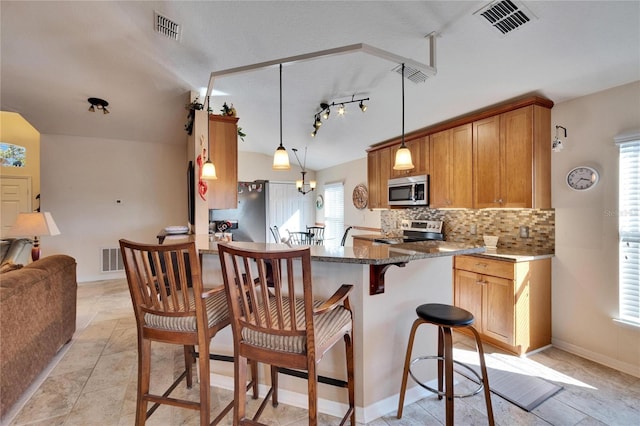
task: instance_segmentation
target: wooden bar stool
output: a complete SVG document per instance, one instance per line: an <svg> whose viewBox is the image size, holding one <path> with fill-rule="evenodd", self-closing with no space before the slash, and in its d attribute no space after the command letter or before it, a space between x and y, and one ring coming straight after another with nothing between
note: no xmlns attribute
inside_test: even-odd
<svg viewBox="0 0 640 426"><path fill-rule="evenodd" d="M472 325L475 317L469 312L463 309L449 305L432 303L420 305L416 310L418 317L413 324L409 338L405 360L397 416L399 420L402 416L405 392L407 385L407 379L409 374L420 386L438 395L438 399L446 398L446 425L454 425L454 412L453 397L466 397L475 395L484 389L488 420L490 425L494 425L494 421L487 372L484 357L484 353L479 334ZM481 377L475 370L463 363L453 359L453 347L451 329L466 327L474 334L480 361ZM438 355L421 356L411 360L413 345L416 331L419 326L428 323L438 326ZM411 371L411 365L426 359L436 359L438 363L438 389L434 389L419 381ZM472 392L465 394L455 394L453 383L454 364L464 368L478 379L479 387ZM443 388L443 369L444 373L444 391Z"/></svg>

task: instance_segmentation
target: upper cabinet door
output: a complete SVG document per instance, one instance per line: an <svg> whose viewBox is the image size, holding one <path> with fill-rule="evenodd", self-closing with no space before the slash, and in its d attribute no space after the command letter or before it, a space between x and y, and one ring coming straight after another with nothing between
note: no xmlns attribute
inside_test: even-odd
<svg viewBox="0 0 640 426"><path fill-rule="evenodd" d="M501 164L500 160L501 156L500 147L500 116L493 116L488 118L474 122L473 125L473 158L474 180L474 208L480 208L501 207L502 201L500 192L501 184Z"/></svg>
<svg viewBox="0 0 640 426"><path fill-rule="evenodd" d="M529 106L501 114L500 119L501 157L502 175L500 195L503 200L502 207L513 208L527 208L532 207L533 174L532 170L533 164L533 107Z"/></svg>
<svg viewBox="0 0 640 426"><path fill-rule="evenodd" d="M209 209L233 209L237 208L237 186L238 182L237 173L238 169L237 142L237 124L238 118L234 117L215 115L209 115L209 143L211 151L210 157L216 168L217 179L208 181L208 192L207 194Z"/></svg>
<svg viewBox="0 0 640 426"><path fill-rule="evenodd" d="M430 135L430 166L429 170L430 178L431 197L430 208L471 208L473 204L473 170L472 165L473 161L472 140L472 126L470 123Z"/></svg>

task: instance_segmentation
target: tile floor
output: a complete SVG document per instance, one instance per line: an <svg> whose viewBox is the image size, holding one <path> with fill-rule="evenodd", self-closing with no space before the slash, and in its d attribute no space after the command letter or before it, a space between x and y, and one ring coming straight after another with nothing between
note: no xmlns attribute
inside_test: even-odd
<svg viewBox="0 0 640 426"><path fill-rule="evenodd" d="M125 279L80 284L78 291L78 329L71 343L67 345L10 413L3 413L2 425L131 425L134 421L136 382L136 329ZM640 378L633 377L554 348L550 348L527 358L500 356L521 369L562 385L564 389L531 412L527 412L491 394L496 425L640 425ZM372 426L401 425L444 425L444 402L429 396L405 408L403 418L399 421L392 412L368 424ZM456 425L486 424L484 401L481 395L456 400ZM305 425L306 410L281 404L275 409L268 405L260 420L271 425ZM151 425L198 425L198 416L194 411L162 406L147 422ZM182 350L168 345L159 345L154 352L154 365L164 366L173 361L174 371L179 371L182 366ZM231 400L231 392L214 388L212 402L216 408ZM151 373L158 380L151 385L164 386L172 381L172 371L166 369ZM197 400L197 383L189 391L182 383L175 392L180 396L191 395ZM319 422L324 425L338 424L338 418L322 415ZM460 337L456 344L457 351L463 351L467 343ZM250 400L249 412L256 409L258 403ZM230 413L221 424L231 424ZM500 353L487 346L486 352Z"/></svg>

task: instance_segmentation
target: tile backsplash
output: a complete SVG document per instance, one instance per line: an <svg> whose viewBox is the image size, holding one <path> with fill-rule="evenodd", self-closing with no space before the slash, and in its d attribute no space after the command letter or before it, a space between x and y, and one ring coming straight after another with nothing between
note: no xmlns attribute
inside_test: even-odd
<svg viewBox="0 0 640 426"><path fill-rule="evenodd" d="M381 212L381 229L384 234L391 235L401 235L400 221L404 219L423 220L440 220L444 221L443 232L447 241L460 242L483 245L483 235L494 235L499 237L498 247L513 249L530 249L554 252L555 246L555 209L457 209L445 210L422 208L397 209L385 210ZM529 234L525 237L521 236L521 227Z"/></svg>

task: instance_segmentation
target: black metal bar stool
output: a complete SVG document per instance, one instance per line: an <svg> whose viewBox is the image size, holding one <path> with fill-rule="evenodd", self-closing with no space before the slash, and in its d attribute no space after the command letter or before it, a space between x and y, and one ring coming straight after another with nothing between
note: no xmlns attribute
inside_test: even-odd
<svg viewBox="0 0 640 426"><path fill-rule="evenodd" d="M413 324L409 338L405 360L397 416L399 420L402 416L408 374L422 387L438 395L439 400L446 396L446 425L454 425L454 414L453 397L466 397L475 395L484 389L488 420L490 425L494 425L494 421L487 372L484 357L484 353L479 334L472 325L475 317L469 312L463 309L449 305L432 303L420 305L416 310L418 317ZM451 329L466 327L474 334L477 350L479 355L481 371L481 376L467 365L453 359L453 346ZM421 356L411 360L413 345L416 331L419 326L428 323L438 326L438 355ZM426 359L436 359L438 363L438 389L434 389L419 381L417 377L411 372L411 366ZM455 394L453 382L454 364L464 368L476 378L479 384L478 388L472 392L464 394ZM443 369L444 373L444 392L443 389Z"/></svg>

